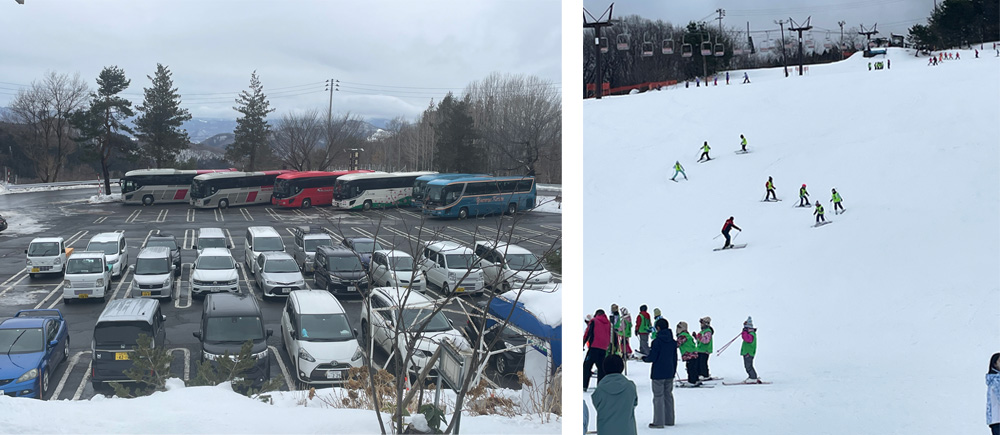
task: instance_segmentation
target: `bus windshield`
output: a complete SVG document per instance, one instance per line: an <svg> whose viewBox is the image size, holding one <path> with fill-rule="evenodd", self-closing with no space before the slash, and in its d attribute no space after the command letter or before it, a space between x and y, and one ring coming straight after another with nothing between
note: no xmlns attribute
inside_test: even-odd
<svg viewBox="0 0 1000 435"><path fill-rule="evenodd" d="M210 187L209 182L202 180L193 180L191 185L190 196L192 198L204 198L210 196L214 191L210 192Z"/></svg>
<svg viewBox="0 0 1000 435"><path fill-rule="evenodd" d="M453 203L459 199L464 188L464 184L462 183L443 186L437 185L428 187L425 200L429 204L434 204L443 205Z"/></svg>
<svg viewBox="0 0 1000 435"><path fill-rule="evenodd" d="M277 178L274 185L273 196L278 199L291 197L301 192L301 187L295 184L293 180Z"/></svg>
<svg viewBox="0 0 1000 435"><path fill-rule="evenodd" d="M136 181L131 179L127 179L123 178L120 182L123 194L126 193L138 190L142 186Z"/></svg>

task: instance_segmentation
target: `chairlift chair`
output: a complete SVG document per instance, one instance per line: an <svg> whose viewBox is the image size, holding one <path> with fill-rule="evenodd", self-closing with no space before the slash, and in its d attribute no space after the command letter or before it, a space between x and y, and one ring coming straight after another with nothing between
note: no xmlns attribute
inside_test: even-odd
<svg viewBox="0 0 1000 435"><path fill-rule="evenodd" d="M733 51L733 55L737 56L745 54L744 53L744 51L742 47L740 46L734 46Z"/></svg>
<svg viewBox="0 0 1000 435"><path fill-rule="evenodd" d="M806 49L810 50L814 50L815 48L815 44L814 40L810 38L806 40L805 45Z"/></svg>
<svg viewBox="0 0 1000 435"><path fill-rule="evenodd" d="M599 44L601 54L602 53L608 53L609 49L609 42L607 37L600 37Z"/></svg>
<svg viewBox="0 0 1000 435"><path fill-rule="evenodd" d="M616 46L619 51L624 51L629 49L629 42L628 35L629 34L626 33L617 35L616 41Z"/></svg>
<svg viewBox="0 0 1000 435"><path fill-rule="evenodd" d="M683 43L682 46L682 57L688 58L693 56L693 49L692 44L688 43Z"/></svg>
<svg viewBox="0 0 1000 435"><path fill-rule="evenodd" d="M662 54L669 55L673 54L674 50L674 42L672 38L668 38L662 41Z"/></svg>
<svg viewBox="0 0 1000 435"><path fill-rule="evenodd" d="M725 55L724 46L724 44L720 43L716 43L714 47L714 56L719 57L721 57Z"/></svg>
<svg viewBox="0 0 1000 435"><path fill-rule="evenodd" d="M708 56L712 55L712 46L711 42L705 41L706 42L702 42L700 52L702 56Z"/></svg>
<svg viewBox="0 0 1000 435"><path fill-rule="evenodd" d="M651 57L653 54L653 46L652 42L643 42L642 45L642 49L641 56L644 57Z"/></svg>

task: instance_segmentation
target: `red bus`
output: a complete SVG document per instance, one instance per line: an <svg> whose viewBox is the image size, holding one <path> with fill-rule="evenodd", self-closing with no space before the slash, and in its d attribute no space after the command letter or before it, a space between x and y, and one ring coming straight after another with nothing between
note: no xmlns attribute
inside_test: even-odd
<svg viewBox="0 0 1000 435"><path fill-rule="evenodd" d="M374 172L369 170L354 170L352 171L307 171L290 173L279 175L275 181L274 191L271 201L273 205L289 208L307 208L314 205L332 205L333 187L338 177L348 174Z"/></svg>

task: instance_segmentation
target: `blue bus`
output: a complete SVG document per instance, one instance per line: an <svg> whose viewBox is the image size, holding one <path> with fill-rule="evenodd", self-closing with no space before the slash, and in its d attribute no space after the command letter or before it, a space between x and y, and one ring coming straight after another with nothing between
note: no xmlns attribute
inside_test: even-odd
<svg viewBox="0 0 1000 435"><path fill-rule="evenodd" d="M469 216L482 216L501 213L513 214L520 210L526 210L534 208L536 204L536 189L534 177L522 176L491 177L486 176L472 176L463 178L431 180L427 185L422 213L434 217L463 219Z"/></svg>
<svg viewBox="0 0 1000 435"><path fill-rule="evenodd" d="M485 174L469 174L447 173L440 173L421 176L414 181L412 195L412 204L421 209L423 205L423 198L425 194L427 184L431 181L438 179L449 179L447 180L469 177L489 177Z"/></svg>

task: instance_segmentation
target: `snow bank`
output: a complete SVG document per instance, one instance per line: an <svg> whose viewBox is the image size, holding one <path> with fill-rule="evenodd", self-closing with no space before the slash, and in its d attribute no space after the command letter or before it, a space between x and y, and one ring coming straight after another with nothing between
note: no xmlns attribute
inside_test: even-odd
<svg viewBox="0 0 1000 435"><path fill-rule="evenodd" d="M555 284L551 290L540 291L538 290L524 290L520 292L520 298L517 300L522 303L527 311L531 313L543 323L554 328L562 324L562 307L561 284ZM511 290L501 295L502 297L511 301L518 297L519 290Z"/></svg>
<svg viewBox="0 0 1000 435"><path fill-rule="evenodd" d="M556 197L548 196L537 196L537 203L536 207L531 210L550 213L561 213L561 200L556 202Z"/></svg>

